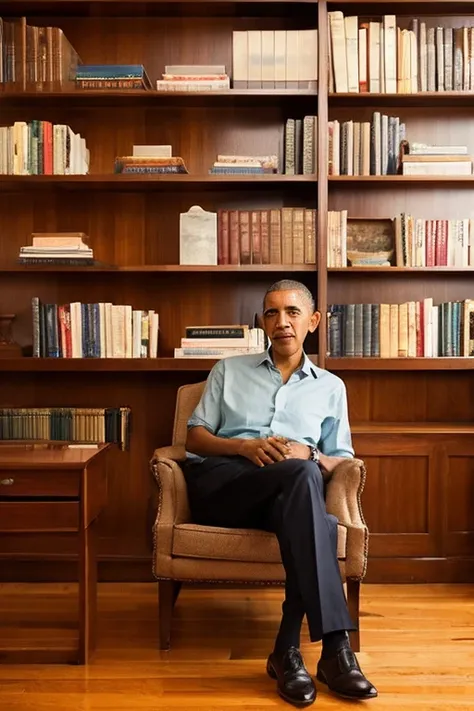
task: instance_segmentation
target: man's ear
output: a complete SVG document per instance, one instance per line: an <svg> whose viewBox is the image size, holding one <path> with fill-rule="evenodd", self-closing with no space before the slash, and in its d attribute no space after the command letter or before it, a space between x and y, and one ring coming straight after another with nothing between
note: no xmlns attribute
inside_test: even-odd
<svg viewBox="0 0 474 711"><path fill-rule="evenodd" d="M321 318L321 314L319 311L315 311L312 315L310 319L309 328L308 326L308 331L312 333L316 330L320 322Z"/></svg>

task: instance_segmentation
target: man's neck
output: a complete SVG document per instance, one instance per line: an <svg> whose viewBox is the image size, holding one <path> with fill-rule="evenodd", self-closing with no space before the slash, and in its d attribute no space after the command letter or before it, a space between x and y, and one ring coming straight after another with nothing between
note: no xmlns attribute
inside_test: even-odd
<svg viewBox="0 0 474 711"><path fill-rule="evenodd" d="M303 350L302 348L290 357L284 357L280 356L272 350L272 358L275 365L281 373L283 381L286 383L291 376L303 363Z"/></svg>

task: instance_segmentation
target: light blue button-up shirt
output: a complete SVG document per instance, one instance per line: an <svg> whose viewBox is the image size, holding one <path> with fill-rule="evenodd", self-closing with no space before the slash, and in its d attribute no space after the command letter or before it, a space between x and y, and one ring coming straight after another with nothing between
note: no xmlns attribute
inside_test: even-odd
<svg viewBox="0 0 474 711"><path fill-rule="evenodd" d="M264 353L231 357L220 360L211 370L201 400L188 422L188 428L203 426L212 434L225 438L254 438L279 435L301 443L316 446L327 456L354 457L348 418L346 389L343 381L334 374L314 366L305 353L302 365L285 384L268 351Z"/></svg>

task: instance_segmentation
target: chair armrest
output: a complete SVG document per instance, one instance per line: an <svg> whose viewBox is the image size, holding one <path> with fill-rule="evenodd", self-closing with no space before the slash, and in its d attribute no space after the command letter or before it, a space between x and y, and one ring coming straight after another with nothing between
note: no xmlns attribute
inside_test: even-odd
<svg viewBox="0 0 474 711"><path fill-rule="evenodd" d="M335 468L327 484L326 495L326 507L328 512L337 517L340 524L346 527L347 531L346 562L346 577L355 578L360 580L365 576L367 564L369 532L363 514L361 500L361 495L363 491L366 479L366 469L363 461L359 459L347 459Z"/></svg>
<svg viewBox="0 0 474 711"><path fill-rule="evenodd" d="M156 449L150 463L153 476L158 486L159 494L158 508L156 522L156 526L172 526L176 524L191 522L191 516L186 483L182 469L178 462L186 459L184 447L175 446Z"/></svg>

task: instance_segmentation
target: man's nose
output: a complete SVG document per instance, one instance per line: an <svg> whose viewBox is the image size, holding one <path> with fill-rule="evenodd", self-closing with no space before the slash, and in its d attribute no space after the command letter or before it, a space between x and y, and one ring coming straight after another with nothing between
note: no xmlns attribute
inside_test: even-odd
<svg viewBox="0 0 474 711"><path fill-rule="evenodd" d="M286 313L283 311L284 312L279 312L277 322L278 327L283 328L285 328L289 325L289 321Z"/></svg>

